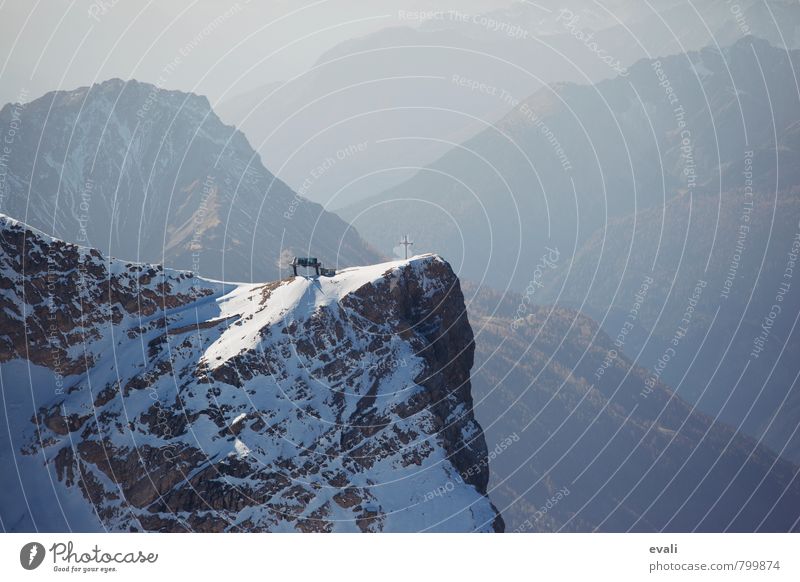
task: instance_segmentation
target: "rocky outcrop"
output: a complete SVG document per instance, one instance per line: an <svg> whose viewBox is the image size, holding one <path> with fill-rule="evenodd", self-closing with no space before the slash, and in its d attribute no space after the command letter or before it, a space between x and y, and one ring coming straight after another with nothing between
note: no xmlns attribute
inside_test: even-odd
<svg viewBox="0 0 800 582"><path fill-rule="evenodd" d="M485 493L489 477L483 433L473 416L470 381L474 344L458 280L447 262L432 255L387 264L346 270L331 278L309 279L301 277L265 284L227 286L185 273L105 259L100 253L53 240L11 220L2 219L2 279L14 281L0 292L3 362L27 362L48 373L57 390L34 403L19 431L25 436L16 453L22 464L44 458L60 498L75 500L75 491L99 518L96 527L126 531L501 531L503 522ZM26 379L21 374L12 379L22 395Z"/></svg>

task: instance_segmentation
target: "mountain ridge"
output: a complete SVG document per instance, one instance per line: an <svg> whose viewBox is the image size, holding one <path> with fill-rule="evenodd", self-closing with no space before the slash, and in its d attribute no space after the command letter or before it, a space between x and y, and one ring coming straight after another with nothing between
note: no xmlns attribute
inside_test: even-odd
<svg viewBox="0 0 800 582"><path fill-rule="evenodd" d="M114 79L75 90L50 92L19 107L9 104L0 111L0 128L18 127L7 160L1 211L20 218L43 231L68 241L88 244L114 256L196 271L215 279L224 279L234 272L236 279L265 280L279 277L287 254L313 254L332 265L373 263L379 257L349 225L294 192L266 169L242 132L220 121L205 97L139 82Z"/></svg>
<svg viewBox="0 0 800 582"><path fill-rule="evenodd" d="M689 191L700 196L717 196L741 186L740 171L746 149L754 151L753 180L764 191L795 176L792 163L796 133L779 132L777 148L773 136L771 110L778 128L790 127L798 121L796 87L791 81L800 52L780 50L759 39L747 37L719 53L715 48L641 61L630 67L630 74L589 85L564 83L539 89L496 124L454 148L403 183L339 211L369 242L386 254L395 246L384 225L390 220L417 239L418 247L438 249L463 267L461 277L478 282L486 275L493 280L511 280L513 290L522 291L531 279L528 272L517 267L526 255L532 264L545 246L556 247L566 256L579 251L593 235L613 221L662 204ZM686 159L682 148L682 127L690 130L690 150ZM664 83L680 101L673 106ZM702 65L714 73L701 75L697 71ZM772 110L761 107L769 99ZM766 85L759 73L763 65ZM779 166L781 175L769 170Z"/></svg>

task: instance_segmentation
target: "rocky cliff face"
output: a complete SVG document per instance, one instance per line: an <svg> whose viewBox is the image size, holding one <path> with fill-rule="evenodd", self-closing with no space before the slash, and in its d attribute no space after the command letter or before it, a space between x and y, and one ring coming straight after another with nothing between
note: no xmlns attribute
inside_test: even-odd
<svg viewBox="0 0 800 582"><path fill-rule="evenodd" d="M0 218L0 243L0 365L5 413L0 447L3 525L6 529L164 531L501 531L502 521L486 495L488 468L484 436L472 413L470 382L474 345L458 280L447 263L435 255L344 271L329 279L294 278L265 284L227 285L155 266L126 263L44 236L13 220Z"/></svg>

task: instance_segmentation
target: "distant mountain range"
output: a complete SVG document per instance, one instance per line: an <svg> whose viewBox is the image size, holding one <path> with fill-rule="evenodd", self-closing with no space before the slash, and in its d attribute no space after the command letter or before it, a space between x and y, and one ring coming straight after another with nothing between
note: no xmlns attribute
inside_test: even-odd
<svg viewBox="0 0 800 582"><path fill-rule="evenodd" d="M798 322L800 295L794 270L800 247L800 188L796 186L772 192L761 190L751 197L741 189L717 197L683 196L672 200L664 207L644 211L618 221L589 240L568 267L556 274L541 292L541 300L576 306L601 323L614 338L633 320L631 331L624 338L624 351L676 389L677 393L708 413L756 437L795 462L800 461L798 372L800 365L795 355L800 349ZM651 280L642 302L636 298L647 279ZM787 174L792 172L798 163L787 161ZM628 317L633 306L638 305L635 318Z"/></svg>
<svg viewBox="0 0 800 582"><path fill-rule="evenodd" d="M116 79L71 91L55 91L25 104L7 104L0 112L0 132L13 137L4 158L0 210L48 233L129 260L159 262L171 267L194 270L210 278L264 281L280 277L280 263L289 254L314 255L333 266L371 263L378 257L346 223L291 190L266 169L241 132L221 122L203 96L161 89L149 84Z"/></svg>
<svg viewBox="0 0 800 582"><path fill-rule="evenodd" d="M565 257L572 257L597 230L639 210L660 206L682 192L711 197L740 187L745 151L753 151L753 182L764 192L772 191L779 178L782 185L797 183L796 134L800 121L797 87L794 82L798 53L775 48L749 37L720 53L711 49L636 63L627 75L593 85L562 84L539 90L497 124L460 145L404 183L340 211L366 239L386 253L393 252L397 230L415 235L418 249L439 249L460 266L460 275L473 281L510 281L512 288L522 290L530 283L532 271L546 244L559 249Z"/></svg>
<svg viewBox="0 0 800 582"><path fill-rule="evenodd" d="M476 416L484 429L491 460L489 494L504 517L507 531L786 531L800 528L800 484L795 477L799 467L779 457L764 445L701 412L661 381L652 382L652 373L621 354L610 357L618 349L613 340L591 319L569 308L535 307L521 326L513 326L522 296L463 286L477 345L472 379ZM604 370L602 383L596 380L597 370Z"/></svg>
<svg viewBox="0 0 800 582"><path fill-rule="evenodd" d="M482 14L462 10L401 10L387 16L391 25L377 32L339 44L323 54L309 71L283 82L272 81L214 104L223 119L241 128L278 175L298 191L306 185L306 196L337 211L408 179L421 167L427 167L453 147L485 129L538 89L549 84L567 82L589 84L613 77L639 60L715 46L728 46L748 34L768 40L776 46L800 47L800 6L790 1L690 2L670 0L655 4L572 0L553 6L541 3L515 2L509 8ZM321 173L314 171L326 160L352 144L367 144L357 155L349 155Z"/></svg>

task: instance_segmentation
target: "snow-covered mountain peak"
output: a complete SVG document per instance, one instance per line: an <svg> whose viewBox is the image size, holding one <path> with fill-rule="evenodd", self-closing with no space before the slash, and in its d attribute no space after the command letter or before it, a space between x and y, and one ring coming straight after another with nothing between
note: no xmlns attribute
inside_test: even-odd
<svg viewBox="0 0 800 582"><path fill-rule="evenodd" d="M127 263L41 235L20 223L0 219L0 341L0 363L12 442L0 449L17 458L1 460L20 469L0 475L0 484L15 507L3 507L3 516L14 515L13 529L203 531L319 531L502 530L502 521L487 497L488 467L482 430L473 417L470 381L474 344L459 283L448 263L435 255L341 271L333 277L294 277L270 283L230 285L151 265ZM28 495L37 495L37 504L20 503Z"/></svg>
<svg viewBox="0 0 800 582"><path fill-rule="evenodd" d="M333 309L339 317L339 304L350 294L365 287L386 283L392 290L407 272L420 279L426 288L433 286L433 282L424 276L428 267L435 264L447 265L442 258L432 254L426 254L407 259L341 270L331 277L313 277L301 275L270 284L242 284L217 299L221 318L225 320L237 319L237 326L229 328L208 348L201 361L211 369L218 367L242 351L257 348L264 332L272 326L311 319L322 309Z"/></svg>

